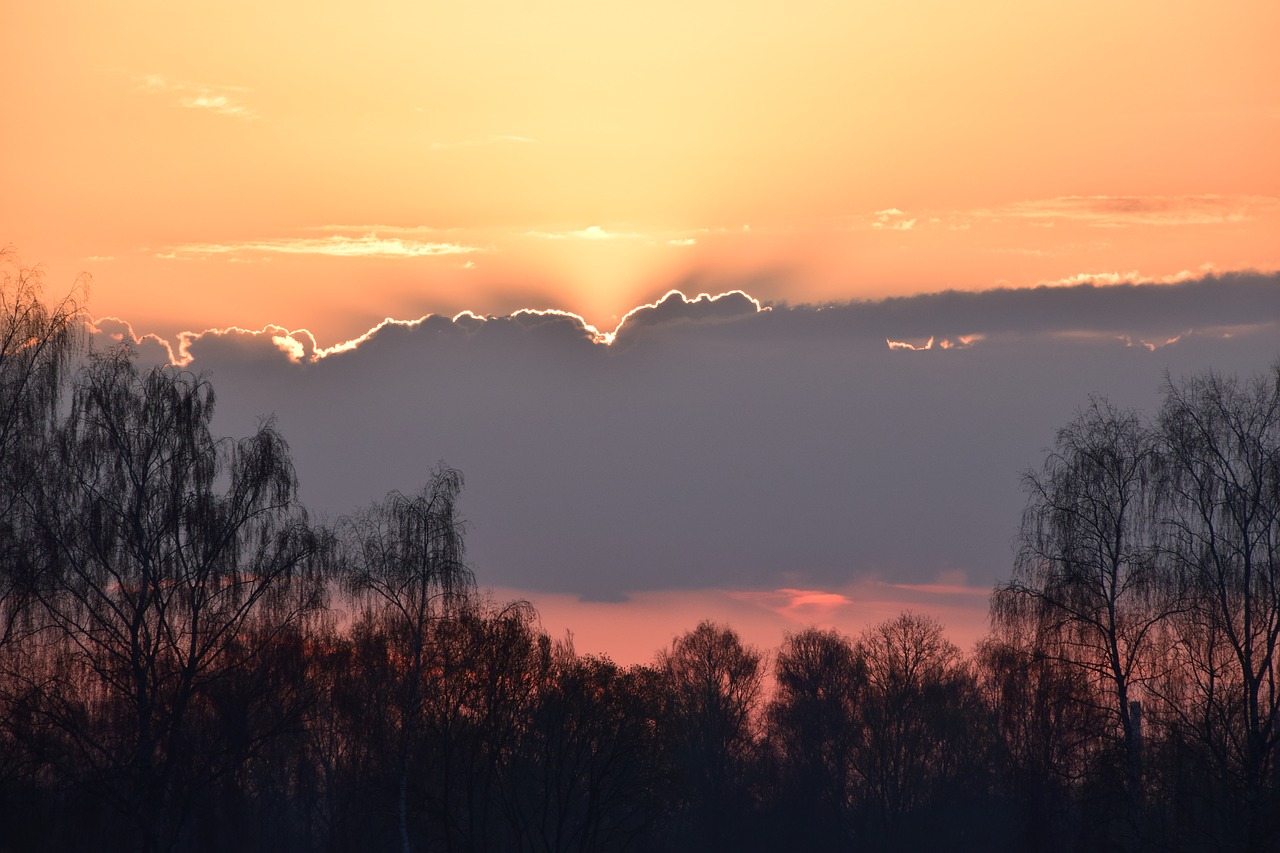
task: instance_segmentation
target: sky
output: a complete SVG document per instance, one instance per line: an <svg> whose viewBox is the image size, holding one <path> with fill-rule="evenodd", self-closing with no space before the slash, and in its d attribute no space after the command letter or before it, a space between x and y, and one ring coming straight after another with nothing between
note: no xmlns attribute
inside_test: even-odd
<svg viewBox="0 0 1280 853"><path fill-rule="evenodd" d="M979 634L991 580L1006 574L1022 499L1017 480L1091 391L1116 395L1123 405L1155 406L1164 371L1262 370L1276 357L1274 272L1280 268L1280 6L1272 2L862 2L223 3L8 3L0 16L0 111L7 129L0 165L0 243L44 269L51 293L90 275L88 307L104 334L141 339L144 352L212 372L227 430L242 433L274 413L296 451L303 493L318 511L338 515L395 488L412 490L439 459L464 471L472 556L480 582L533 600L550 626L575 628L580 646L638 660L704 615L744 624L756 618L762 645L809 617L855 631L883 601L941 608L966 639Z"/></svg>

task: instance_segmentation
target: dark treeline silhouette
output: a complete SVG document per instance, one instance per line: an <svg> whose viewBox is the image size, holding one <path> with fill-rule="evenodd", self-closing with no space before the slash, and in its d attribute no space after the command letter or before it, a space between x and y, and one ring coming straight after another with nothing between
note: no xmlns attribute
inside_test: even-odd
<svg viewBox="0 0 1280 853"><path fill-rule="evenodd" d="M1280 370L1249 382L1209 374L1166 384L1164 408L1151 418L1094 401L1060 432L1042 467L1026 475L1027 500L1012 577L992 594L992 633L966 656L931 617L906 613L852 637L816 627L790 635L771 656L744 644L732 628L705 622L672 641L649 665L623 667L546 636L528 604L495 605L478 592L464 556L460 473L439 465L417 494L397 494L329 525L314 522L299 503L287 444L269 421L239 441L210 434L215 392L207 380L172 368L140 369L127 349L84 353L75 303L44 304L36 274L8 264L0 310L0 850L406 850L653 851L710 850L1275 850L1280 842L1280 685Z"/></svg>

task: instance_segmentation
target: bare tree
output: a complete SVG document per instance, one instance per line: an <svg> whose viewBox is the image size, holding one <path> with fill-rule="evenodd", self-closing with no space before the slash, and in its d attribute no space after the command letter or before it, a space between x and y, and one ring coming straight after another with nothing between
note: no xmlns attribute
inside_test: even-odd
<svg viewBox="0 0 1280 853"><path fill-rule="evenodd" d="M517 840L532 851L623 851L633 846L654 821L650 801L653 792L654 740L651 725L653 711L642 687L652 672L637 668L626 672L607 658L577 655L568 639L552 647L546 681L531 709L529 726L514 762L511 812L517 817Z"/></svg>
<svg viewBox="0 0 1280 853"><path fill-rule="evenodd" d="M31 654L44 657L40 673L44 716L62 733L74 756L103 784L101 793L134 819L142 849L154 849L172 842L181 828L188 796L226 767L215 763L218 742L210 696L221 678L252 661L322 605L321 586L309 573L309 559L318 544L294 499L296 484L286 444L269 424L239 442L212 437L209 428L215 398L207 381L163 367L140 373L125 349L93 357L79 378L70 409L29 492L29 512L39 535L41 574L35 587L45 628Z"/></svg>
<svg viewBox="0 0 1280 853"><path fill-rule="evenodd" d="M782 777L778 794L786 801L789 813L809 816L801 822L809 834L807 844L816 847L835 847L847 844L854 834L853 811L856 784L855 757L861 738L859 712L867 681L866 661L856 654L852 641L834 630L811 628L786 636L775 661L776 691L768 712L771 739L781 753Z"/></svg>
<svg viewBox="0 0 1280 853"><path fill-rule="evenodd" d="M363 513L343 520L338 527L344 543L343 570L344 586L363 610L364 617L386 636L399 663L394 669L398 676L396 717L398 722L400 762L397 801L401 848L409 851L408 794L414 746L420 732L428 684L439 663L431 646L439 619L458 612L467 601L473 579L463 560L463 524L456 505L463 483L460 472L440 465L433 471L430 481L419 493L409 497L395 491Z"/></svg>
<svg viewBox="0 0 1280 853"><path fill-rule="evenodd" d="M1185 616L1173 622L1173 650L1181 665L1182 702L1172 703L1184 722L1215 758L1223 781L1239 783L1237 799L1246 810L1242 820L1234 821L1245 833L1237 840L1247 849L1273 849L1279 829L1276 813L1277 748L1280 743L1280 484L1280 365L1267 375L1247 382L1210 373L1168 385L1160 423L1170 460L1169 491L1170 550L1188 586L1190 606Z"/></svg>
<svg viewBox="0 0 1280 853"><path fill-rule="evenodd" d="M1034 632L1010 631L1006 625L982 641L976 656L980 684L987 703L995 715L997 745L991 769L999 775L1002 796L1017 807L1010 819L1002 822L1009 834L1009 845L1033 850L1070 850L1079 848L1079 827L1070 819L1075 793L1088 778L1099 751L1100 734L1115 724L1106 711L1111 702L1098 695L1101 684L1090 673L1033 644L1039 641Z"/></svg>
<svg viewBox="0 0 1280 853"><path fill-rule="evenodd" d="M7 644L24 609L23 581L30 573L28 546L22 544L23 533L18 511L35 469L34 462L44 456L55 416L58 398L64 389L81 336L81 308L88 280L82 277L67 295L54 304L44 302L41 270L20 265L11 249L0 250L0 650Z"/></svg>
<svg viewBox="0 0 1280 853"><path fill-rule="evenodd" d="M671 704L668 721L679 776L686 786L686 813L691 823L689 840L712 847L724 847L740 827L734 823L741 815L744 794L743 778L756 741L757 714L762 694L762 655L751 646L745 646L733 629L705 621L673 641L671 648L659 654L657 666L665 677Z"/></svg>
<svg viewBox="0 0 1280 853"><path fill-rule="evenodd" d="M919 834L931 809L936 809L951 797L969 770L985 760L984 720L974 677L957 647L945 638L940 622L928 616L907 612L861 633L855 645L855 653L865 669L866 686L858 706L859 742L854 751L854 763L865 818L864 833L868 842L892 848L908 844L911 834Z"/></svg>
<svg viewBox="0 0 1280 853"><path fill-rule="evenodd" d="M1024 647L1080 670L1098 690L1083 695L1100 698L1123 753L1131 821L1137 821L1141 796L1141 746L1136 689L1152 674L1152 652L1157 626L1181 605L1158 558L1155 505L1160 459L1156 438L1135 413L1116 409L1104 400L1095 400L1061 431L1041 470L1025 474L1024 481L1029 497L1019 537L1020 546L1013 578L995 591L992 616L998 628L1029 630L1035 638Z"/></svg>

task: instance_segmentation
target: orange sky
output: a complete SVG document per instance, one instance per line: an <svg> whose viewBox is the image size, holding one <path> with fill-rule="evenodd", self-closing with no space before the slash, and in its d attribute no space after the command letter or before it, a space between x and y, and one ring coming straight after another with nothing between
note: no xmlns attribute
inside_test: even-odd
<svg viewBox="0 0 1280 853"><path fill-rule="evenodd" d="M1187 270L1280 266L1280 50L1280 5L1273 2L812 2L492 3L219 3L63 2L6 5L0 30L0 104L5 122L0 240L47 269L52 287L91 272L93 313L120 315L145 332L229 325L307 327L326 345L358 334L383 317L559 306L606 328L627 309L692 279L702 288L744 287L761 299L808 301L1052 281L1095 272L1165 277Z"/></svg>

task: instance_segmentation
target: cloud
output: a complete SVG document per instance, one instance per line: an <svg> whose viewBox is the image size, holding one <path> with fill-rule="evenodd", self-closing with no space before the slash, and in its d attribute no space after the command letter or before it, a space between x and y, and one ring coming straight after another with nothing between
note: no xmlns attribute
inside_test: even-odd
<svg viewBox="0 0 1280 853"><path fill-rule="evenodd" d="M1213 264L1204 264L1197 270L1182 270L1178 272L1161 276L1146 276L1135 270L1122 273L1110 272L1080 273L1052 280L1043 280L1037 283L1046 286L1099 285L1109 286L1113 285L1139 283L1154 284L1174 284L1193 281L1213 276L1216 270Z"/></svg>
<svg viewBox="0 0 1280 853"><path fill-rule="evenodd" d="M928 340L922 343L914 343L907 341L901 341L886 339L886 343L890 349L896 350L925 351L932 349L934 345L935 341L934 337L929 337Z"/></svg>
<svg viewBox="0 0 1280 853"><path fill-rule="evenodd" d="M1206 194L1174 196L1066 196L1018 201L993 207L941 211L933 210L913 216L894 206L852 219L852 228L891 231L913 230L918 226L960 231L970 230L977 224L1016 224L1048 229L1069 225L1101 229L1219 225L1231 225L1259 218L1280 215L1280 197L1257 195L1225 195ZM1043 249L1010 248L996 251L1036 254L1051 254ZM1060 247L1055 254L1072 248Z"/></svg>
<svg viewBox="0 0 1280 853"><path fill-rule="evenodd" d="M1241 222L1259 215L1271 214L1280 210L1280 199L1268 196L1246 195L1122 196L1098 196L1068 196L1017 202L998 207L968 211L961 216L994 221L1010 221L1049 226L1059 223L1075 223L1097 228L1112 228L1142 226L1155 227L1226 224Z"/></svg>
<svg viewBox="0 0 1280 853"><path fill-rule="evenodd" d="M650 662L657 650L669 647L671 640L706 618L733 626L744 642L762 649L776 649L788 634L810 627L831 628L853 637L864 629L894 617L904 609L931 614L945 623L949 637L963 647L970 647L989 632L986 605L989 588L965 588L964 594L930 594L870 579L830 590L780 588L775 590L746 590L738 588L710 588L639 593L608 601L584 600L575 596L510 587L493 590L497 600L530 600L537 609L542 625L553 637L571 632L575 648L581 653L605 654L623 665Z"/></svg>
<svg viewBox="0 0 1280 853"><path fill-rule="evenodd" d="M982 334L959 335L953 340L949 338L944 338L936 342L940 349L945 350L967 348L983 340L986 336ZM916 352L932 350L935 344L935 337L930 337L927 341L921 342L899 341L886 338L885 342L890 350L903 350Z"/></svg>
<svg viewBox="0 0 1280 853"><path fill-rule="evenodd" d="M627 241L643 241L653 244L663 244L683 247L697 245L697 235L711 233L720 234L729 233L729 229L719 228L705 228L688 231L656 231L650 232L630 230L613 230L595 224L579 229L556 231L534 230L526 232L526 236L548 240Z"/></svg>
<svg viewBox="0 0 1280 853"><path fill-rule="evenodd" d="M226 256L233 260L254 256L275 254L375 258L406 258L464 254L482 252L481 248L453 242L407 240L393 237L380 237L375 232L358 236L334 234L324 237L301 237L255 240L227 243L189 243L166 247L158 256L165 259L205 259L215 256Z"/></svg>
<svg viewBox="0 0 1280 853"><path fill-rule="evenodd" d="M738 320L771 310L741 290L735 290L713 295L702 293L691 299L678 290L671 290L658 301L637 307L624 316L611 336L606 336L606 343L624 343L637 338L647 331L679 324L700 324Z"/></svg>
<svg viewBox="0 0 1280 853"><path fill-rule="evenodd" d="M184 108L210 111L218 114L241 119L250 120L259 118L256 112L238 100L239 95L251 91L243 87L213 85L180 80L160 74L150 74L137 79L142 92L155 95L164 94L176 96L177 103Z"/></svg>
<svg viewBox="0 0 1280 853"><path fill-rule="evenodd" d="M558 232L534 231L528 232L529 236L545 239L558 240L576 239L597 241L614 240L642 240L647 238L646 234L635 232L610 231L598 225L591 225L581 229Z"/></svg>
<svg viewBox="0 0 1280 853"><path fill-rule="evenodd" d="M314 360L320 352L311 333L306 330L290 330L274 325L255 330L235 326L197 331L181 331L171 340L149 333L137 333L128 322L115 317L107 317L90 320L85 326L95 347L100 348L125 343L137 349L142 362L188 367L198 354L207 360L220 362L276 361L282 353L293 363Z"/></svg>
<svg viewBox="0 0 1280 853"><path fill-rule="evenodd" d="M1165 371L1174 377L1211 368L1248 374L1269 368L1280 348L1280 275L1239 272L1166 284L1072 285L815 305L762 305L743 290L693 297L673 292L629 313L612 333L601 332L567 311L526 310L499 317L471 313L384 322L356 340L321 348L307 331L282 327L190 333L164 348L149 338L148 353L189 359L188 369L210 372L219 392L218 431L239 436L273 413L292 447L305 502L321 516L347 512L396 488L411 491L441 458L465 472L469 555L483 583L602 602L673 589L745 590L773 595L770 606L796 614L863 612L818 593L863 601L944 601L957 608L983 609L983 597L952 588L985 588L1011 571L1011 542L1023 505L1019 472L1038 463L1055 433L1093 393L1153 412ZM885 340L923 346L931 337L935 346L914 352L889 348ZM99 320L102 335L133 332ZM857 585L880 582L874 595Z"/></svg>
<svg viewBox="0 0 1280 853"><path fill-rule="evenodd" d="M904 212L896 208L890 208L876 211L870 225L874 229L897 230L903 231L913 229L917 221L916 217L908 218Z"/></svg>
<svg viewBox="0 0 1280 853"><path fill-rule="evenodd" d="M85 322L85 330L94 348L104 349L123 344L130 346L138 353L139 360L145 364L176 364L174 350L170 342L154 334L139 334L134 331L128 322L115 317L91 318Z"/></svg>
<svg viewBox="0 0 1280 853"><path fill-rule="evenodd" d="M754 596L758 600L769 601L769 606L792 619L805 623L830 620L834 613L853 604L853 600L844 594L819 590L810 590L782 588L770 593Z"/></svg>

